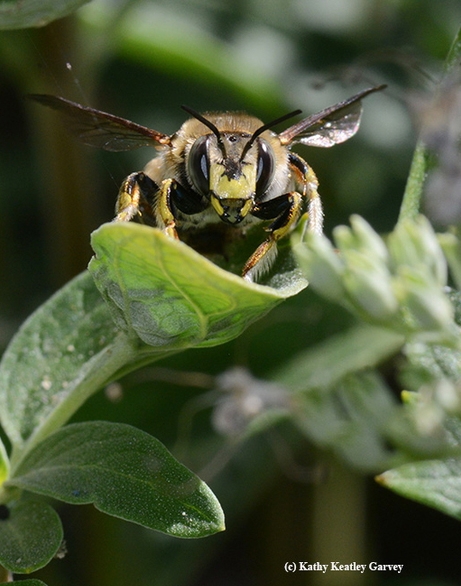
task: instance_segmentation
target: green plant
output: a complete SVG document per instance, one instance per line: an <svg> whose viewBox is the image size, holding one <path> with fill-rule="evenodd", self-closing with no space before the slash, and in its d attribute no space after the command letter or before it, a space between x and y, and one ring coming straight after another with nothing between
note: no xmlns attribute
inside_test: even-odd
<svg viewBox="0 0 461 586"><path fill-rule="evenodd" d="M62 427L85 400L104 385L133 369L189 347L204 347L219 344L240 334L250 323L305 286L305 279L290 273L277 289L250 284L210 263L182 243L173 241L157 230L134 224L101 226L92 236L96 255L90 266L90 273L82 274L56 294L26 321L4 354L0 371L2 425L12 445L11 457L2 449L3 487L1 497L9 512L2 525L6 536L17 535L16 547L6 548L0 556L3 565L13 572L29 572L42 566L56 554L62 539L61 525L49 505L18 499L18 488L76 504L93 502L101 511L180 537L201 537L224 529L223 514L218 502L205 484L173 458L159 442L146 434L127 425L89 422ZM44 521L42 525L26 526L27 515ZM43 545L39 553L34 545L37 540ZM47 540L43 536L44 526L50 530ZM42 507L41 516L36 513L36 506ZM19 539L26 529L28 539Z"/></svg>
<svg viewBox="0 0 461 586"><path fill-rule="evenodd" d="M60 549L63 533L61 523L53 508L40 495L73 504L93 503L101 511L178 537L201 537L224 529L223 511L213 493L200 479L174 459L156 439L128 425L101 422L64 425L91 395L109 382L144 365L191 347L202 348L227 342L288 297L310 284L321 296L344 307L356 321L349 329L298 355L272 373L270 381L247 380L247 392L260 392L261 410L248 416L242 431L245 438L262 432L282 417L292 422L315 444L334 453L356 469L379 474L380 483L460 519L460 351L461 247L456 231L437 236L419 210L426 175L435 163L423 138L417 147L397 227L383 240L361 217L353 217L350 228L342 226L334 230L335 249L325 237L302 238L302 228L293 235L292 246L303 273L282 261L274 278L263 286L249 284L209 263L182 243L171 241L158 231L138 225L104 225L92 235L95 258L87 271L63 288L28 319L9 346L0 365L0 418L11 447L10 452L0 443L0 479L2 483L0 517L0 561L10 572L27 573L44 566ZM382 363L393 359L400 354L395 376L404 389L404 405L396 400L379 367ZM460 51L458 37L449 56L446 77L456 69ZM24 581L32 586L42 583L36 579ZM267 399L276 388L277 400ZM452 280L448 288L448 267Z"/></svg>

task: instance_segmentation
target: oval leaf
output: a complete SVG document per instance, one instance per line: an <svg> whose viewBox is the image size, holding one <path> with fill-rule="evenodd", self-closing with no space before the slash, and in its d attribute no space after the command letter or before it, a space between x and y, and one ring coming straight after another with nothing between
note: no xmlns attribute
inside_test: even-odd
<svg viewBox="0 0 461 586"><path fill-rule="evenodd" d="M129 334L138 336L146 344L174 348L190 346L211 346L225 342L237 336L254 321L261 317L284 299L299 292L308 284L304 279L291 275L283 280L279 289L250 283L239 277L221 269L183 243L167 236L160 230L133 223L113 223L104 225L92 234L92 246L96 253L89 266L97 286L108 303L117 324Z"/></svg>
<svg viewBox="0 0 461 586"><path fill-rule="evenodd" d="M105 422L87 422L67 426L54 433L30 452L14 475L7 484L49 496L73 504L93 503L98 509L106 513L174 536L190 538L206 536L224 529L224 517L218 501L209 488L198 477L177 461L159 441L146 433L128 425Z"/></svg>
<svg viewBox="0 0 461 586"><path fill-rule="evenodd" d="M89 1L89 0L7 0L0 3L0 29L16 29L43 26L54 20L64 17Z"/></svg>
<svg viewBox="0 0 461 586"><path fill-rule="evenodd" d="M61 521L54 509L44 502L24 501L11 509L8 519L0 521L0 563L8 570L15 573L29 573L45 566L56 554L62 542L63 536Z"/></svg>

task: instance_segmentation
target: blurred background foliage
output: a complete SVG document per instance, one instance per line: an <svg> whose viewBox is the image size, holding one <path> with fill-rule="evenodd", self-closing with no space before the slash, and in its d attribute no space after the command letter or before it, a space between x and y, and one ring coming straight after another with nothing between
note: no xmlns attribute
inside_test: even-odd
<svg viewBox="0 0 461 586"><path fill-rule="evenodd" d="M126 154L99 153L81 145L68 135L61 118L24 100L25 93L51 93L108 111L169 134L184 121L183 102L197 110L245 110L267 121L298 107L308 114L350 96L367 86L386 82L389 89L366 100L361 131L352 141L328 151L301 147L299 151L317 171L326 213L326 233L354 213L364 216L376 230L385 233L395 225L422 113L432 94L445 57L461 21L460 0L116 0L94 0L72 15L37 29L0 32L0 270L4 276L0 296L0 344L3 348L24 317L87 264L91 256L89 233L112 216L118 186L128 173L142 168L152 154L145 149ZM78 419L104 419L132 423L161 439L178 458L209 482L228 515L226 533L199 541L178 541L102 515L90 507L61 508L69 554L39 573L47 582L64 586L142 585L176 586L385 584L447 586L461 583L459 561L460 523L388 492L317 451L289 426L283 424L245 442L217 434L212 421L214 377L235 366L244 366L263 379L294 354L344 329L351 317L307 291L281 305L234 342L207 350L190 350L130 376L93 397L78 414ZM403 574L284 574L285 561L318 561L404 563Z"/></svg>

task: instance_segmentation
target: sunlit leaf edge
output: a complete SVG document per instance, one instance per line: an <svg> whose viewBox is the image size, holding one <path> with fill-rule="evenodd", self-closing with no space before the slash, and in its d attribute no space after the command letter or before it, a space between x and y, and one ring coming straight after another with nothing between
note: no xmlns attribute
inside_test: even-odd
<svg viewBox="0 0 461 586"><path fill-rule="evenodd" d="M143 238L146 244L150 241L152 246L158 245L163 248L172 250L178 257L183 256L185 264L192 264L202 271L209 274L218 281L226 282L238 288L257 292L264 296L284 299L295 295L307 286L307 281L299 274L292 278L297 280L291 283L281 280L281 285L274 287L260 284L246 280L221 268L179 240L172 239L159 229L133 222L109 222L102 225L92 233L92 242L98 242L101 236L106 234L114 242L120 241L120 247L134 238ZM95 260L90 261L90 266Z"/></svg>
<svg viewBox="0 0 461 586"><path fill-rule="evenodd" d="M90 263L89 269L118 326L129 335L138 337L147 345L172 349L179 348L218 345L236 337L254 321L262 317L276 305L288 297L296 294L308 285L306 280L290 268L286 274L277 275L281 284L278 289L249 282L218 267L183 243L166 236L161 230L133 223L110 223L102 226L92 234L92 245L96 255Z"/></svg>

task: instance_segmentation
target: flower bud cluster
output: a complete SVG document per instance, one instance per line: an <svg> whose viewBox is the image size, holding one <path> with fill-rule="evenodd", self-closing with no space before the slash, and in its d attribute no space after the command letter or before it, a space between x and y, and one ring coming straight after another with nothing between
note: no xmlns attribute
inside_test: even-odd
<svg viewBox="0 0 461 586"><path fill-rule="evenodd" d="M376 324L396 328L403 332L424 331L432 332L449 329L453 322L453 308L444 291L447 280L447 265L436 235L427 219L423 216L400 222L385 242L364 219L353 215L350 226L337 226L332 233L335 246L323 235L308 234L305 242L298 245L296 251L300 265L315 290L330 300L340 303L366 320Z"/></svg>

